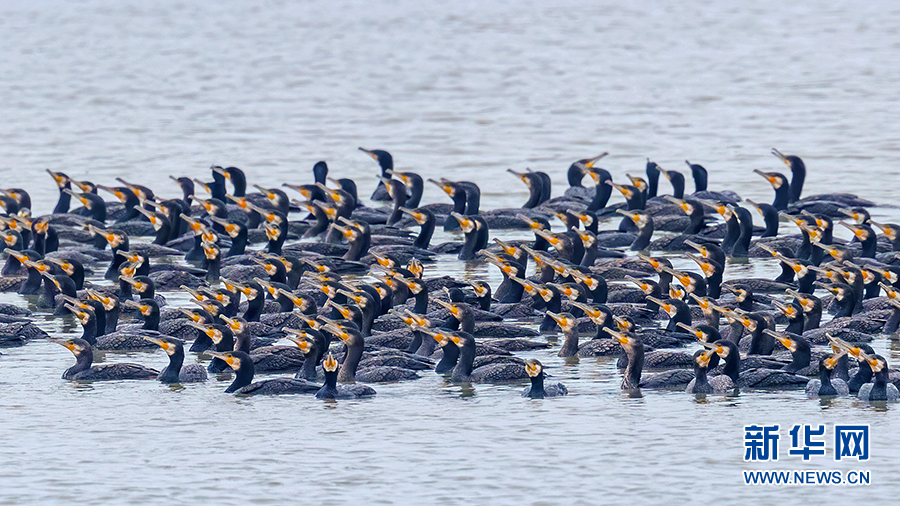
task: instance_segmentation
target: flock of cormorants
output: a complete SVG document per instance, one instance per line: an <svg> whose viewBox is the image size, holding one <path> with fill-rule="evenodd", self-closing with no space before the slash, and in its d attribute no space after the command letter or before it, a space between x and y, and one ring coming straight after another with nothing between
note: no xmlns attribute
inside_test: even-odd
<svg viewBox="0 0 900 506"><path fill-rule="evenodd" d="M521 208L481 210L479 185L470 181L425 180L416 173L396 171L388 151L359 149L381 165L380 182L370 200L391 205L375 208L362 204L353 179L331 179L325 161L313 166L313 183L249 188L243 170L212 166L212 181L173 177L184 197L162 200L151 188L116 178L117 186L102 186L47 170L59 188L59 200L51 215L32 217L30 196L24 189L6 189L0 197L6 258L0 281L3 290L24 294L41 312L74 316L84 329L80 339L51 339L72 351L77 362L62 377L74 381L156 379L167 384L206 381L209 373L234 373L227 391L239 394L309 394L328 399L370 396L376 393L369 383L408 381L432 371L456 383L528 382L525 397L538 398L568 394L566 386L549 380L539 360L518 357L523 352L552 346L562 334L558 355L562 358L619 356L623 390L678 388L693 394L732 394L743 388L805 389L811 398L855 394L863 401L897 401L900 377L868 343L880 335L894 335L900 323L900 225L874 222L866 209L874 203L842 193L800 198L807 169L800 158L771 151L792 173L755 171L776 191L772 205L743 200L735 192L707 190L708 170L687 161L696 191L687 195L685 175L647 160L646 175L618 183L598 164L606 153L570 165L565 195L551 198L551 179L547 173L507 171L528 186L529 198ZM427 266L437 255L455 255L462 262L486 262L498 268L503 280L498 286L427 275ZM48 336L19 304L0 304L0 346L15 346ZM93 364L103 351L163 349L170 363L162 372L131 363ZM724 279L725 268L749 258L777 259L782 273L773 279ZM453 202L421 205L427 182L433 184ZM178 290L189 293L193 307L171 307L161 294ZM432 245L434 229L461 233L463 241ZM490 230L522 230L522 240L490 240ZM853 231L851 242L833 238L835 224ZM210 362L185 364L187 350ZM758 212L765 227L754 226L752 210ZM610 203L614 189L626 203ZM660 176L672 187L665 196ZM257 374L277 375L253 382Z"/></svg>

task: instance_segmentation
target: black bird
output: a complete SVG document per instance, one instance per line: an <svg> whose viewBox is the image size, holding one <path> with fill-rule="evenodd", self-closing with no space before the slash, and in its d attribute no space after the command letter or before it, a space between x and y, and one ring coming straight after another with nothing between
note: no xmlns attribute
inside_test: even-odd
<svg viewBox="0 0 900 506"><path fill-rule="evenodd" d="M6 246L5 250L19 252L23 251L23 241L20 233L13 230L0 231L0 237L2 237ZM22 268L22 264L19 258L15 255L9 254L0 274L4 277L18 275Z"/></svg>
<svg viewBox="0 0 900 506"><path fill-rule="evenodd" d="M464 216L452 211L451 216L457 220L465 236L464 244L458 255L458 260L472 260L476 258L476 253L487 246L489 237L489 232L487 223L479 216Z"/></svg>
<svg viewBox="0 0 900 506"><path fill-rule="evenodd" d="M101 224L105 224L107 217L107 207L105 201L100 197L94 193L77 193L67 188L62 191L72 196L76 197L89 212L92 219L101 223Z"/></svg>
<svg viewBox="0 0 900 506"><path fill-rule="evenodd" d="M730 377L723 375L714 376L711 380L707 375L710 361L713 356L718 357L713 349L702 349L696 351L693 356L693 364L695 376L689 383L685 391L690 394L714 394L726 393L732 391L734 387Z"/></svg>
<svg viewBox="0 0 900 506"><path fill-rule="evenodd" d="M347 399L371 396L376 394L375 390L368 386L355 384L337 384L338 370L338 361L330 353L324 357L322 364L325 375L325 383L316 393L316 397L320 399Z"/></svg>
<svg viewBox="0 0 900 506"><path fill-rule="evenodd" d="M546 385L544 383L544 375L542 363L536 359L530 359L525 362L526 372L531 381L531 385L522 392L522 397L537 398L563 396L568 394L568 390L562 383L558 383Z"/></svg>
<svg viewBox="0 0 900 506"><path fill-rule="evenodd" d="M657 168L669 181L673 188L673 192L672 196L677 199L684 199L685 187L685 178L680 172L673 170L665 170L657 166Z"/></svg>
<svg viewBox="0 0 900 506"><path fill-rule="evenodd" d="M583 177L587 173L586 169L590 169L602 158L608 155L605 151L596 157L588 159L582 159L571 164L567 170L567 181L571 188L584 188L582 184Z"/></svg>
<svg viewBox="0 0 900 506"><path fill-rule="evenodd" d="M740 234L731 251L731 257L736 258L747 258L749 253L750 243L752 239L753 229L752 215L746 208L738 207L733 211L737 215L740 227Z"/></svg>
<svg viewBox="0 0 900 506"><path fill-rule="evenodd" d="M837 364L840 354L821 358L819 365L819 378L810 380L806 387L806 393L808 398L843 396L849 395L849 387L845 381L836 377L831 376Z"/></svg>
<svg viewBox="0 0 900 506"><path fill-rule="evenodd" d="M421 227L419 233L414 242L413 246L423 249L428 249L435 229L436 221L434 214L426 208L410 209L401 206L400 211L408 215Z"/></svg>
<svg viewBox="0 0 900 506"><path fill-rule="evenodd" d="M46 169L47 173L53 178L59 189L59 198L57 203L52 212L54 214L60 214L67 213L69 210L72 194L63 191L67 189L71 190L71 182L68 176L61 172L54 172Z"/></svg>
<svg viewBox="0 0 900 506"><path fill-rule="evenodd" d="M635 238L629 249L633 251L643 251L648 249L654 230L654 223L652 217L641 211L627 211L619 209L616 212L632 219L639 232Z"/></svg>
<svg viewBox="0 0 900 506"><path fill-rule="evenodd" d="M245 197L247 186L246 175L242 170L236 167L232 167L222 168L215 165L212 170L220 175L226 180L231 182L233 186L233 191L230 193L236 197Z"/></svg>
<svg viewBox="0 0 900 506"><path fill-rule="evenodd" d="M586 210L592 212L597 212L606 207L611 196L612 186L608 183L612 182L612 176L607 170L591 165L585 164L584 170L586 174L590 175L595 185L594 195Z"/></svg>
<svg viewBox="0 0 900 506"><path fill-rule="evenodd" d="M386 222L386 226L392 226L401 219L402 215L400 207L404 206L407 198L405 185L399 180L379 177L380 182L386 189L393 203L393 208Z"/></svg>
<svg viewBox="0 0 900 506"><path fill-rule="evenodd" d="M530 171L523 173L509 169L506 171L519 178L525 183L529 190L529 198L522 207L526 209L532 209L543 203L542 198L542 191L543 187L542 178L536 173Z"/></svg>
<svg viewBox="0 0 900 506"><path fill-rule="evenodd" d="M59 238L55 228L50 225L49 220L49 216L33 221L31 227L31 231L33 239L33 243L32 248L43 255L58 251L59 247Z"/></svg>
<svg viewBox="0 0 900 506"><path fill-rule="evenodd" d="M449 181L442 179L438 181L430 179L427 181L431 182L443 190L453 201L453 212L459 214L465 214L468 200L467 193L464 187L458 183ZM459 230L459 223L454 217L448 216L443 225L444 231L454 231Z"/></svg>
<svg viewBox="0 0 900 506"><path fill-rule="evenodd" d="M159 346L169 356L169 365L159 373L158 378L161 383L180 383L201 382L207 380L207 371L201 364L195 364L183 365L185 355L183 342L177 339L169 337L153 337L145 336L144 339Z"/></svg>
<svg viewBox="0 0 900 506"><path fill-rule="evenodd" d="M424 192L424 180L420 175L412 172L398 172L391 170L388 173L399 178L405 185L407 193L407 198L403 206L407 208L415 208L419 206ZM346 192L343 181L348 181L352 183L352 180L344 179L337 181Z"/></svg>
<svg viewBox="0 0 900 506"><path fill-rule="evenodd" d="M42 273L50 270L49 266L41 262L42 256L37 252L32 250L14 251L7 248L6 252L12 256L15 256L27 270L27 276L23 283L20 278L11 278L16 282L22 282L8 287L8 289L13 289L18 285L18 293L22 295L31 295L38 294L42 283Z"/></svg>
<svg viewBox="0 0 900 506"><path fill-rule="evenodd" d="M651 198L656 197L658 193L658 184L660 173L659 165L649 160L648 157L646 165L646 171L648 182L648 199Z"/></svg>
<svg viewBox="0 0 900 506"><path fill-rule="evenodd" d="M874 383L867 383L861 386L858 393L858 399L869 402L896 402L900 401L900 393L895 385L888 381L888 373L889 369L885 358L879 355L868 355L864 353L860 353L860 358L866 360L871 369L874 376Z"/></svg>
<svg viewBox="0 0 900 506"><path fill-rule="evenodd" d="M381 169L381 178L389 178L388 171L392 171L394 167L392 155L388 152L383 150L368 150L361 147L358 149L367 154L377 161ZM371 197L371 200L376 201L387 201L391 199L385 187L383 182L379 182L379 184Z"/></svg>
<svg viewBox="0 0 900 506"><path fill-rule="evenodd" d="M226 364L235 371L235 379L225 392L248 396L259 395L306 394L316 393L320 387L306 380L293 378L275 378L252 383L255 372L252 358L244 351L227 351L225 352L206 352Z"/></svg>
<svg viewBox="0 0 900 506"><path fill-rule="evenodd" d="M686 160L685 163L690 167L695 185L695 192L707 191L708 183L708 171L702 166L698 164L693 164Z"/></svg>
<svg viewBox="0 0 900 506"><path fill-rule="evenodd" d="M787 179L783 174L775 172L765 172L755 169L754 172L765 178L772 186L775 191L775 198L772 205L777 211L785 211L790 201L791 189Z"/></svg>
<svg viewBox="0 0 900 506"><path fill-rule="evenodd" d="M778 211L773 205L762 203L756 203L746 198L747 203L754 206L763 218L765 225L765 229L760 237L775 237L778 235L779 225L779 218Z"/></svg>
<svg viewBox="0 0 900 506"><path fill-rule="evenodd" d="M76 359L76 364L66 370L63 374L62 379L81 381L114 380L136 379L156 379L160 372L138 364L126 363L105 364L92 366L93 360L93 351L90 344L82 339L52 339L51 341L67 348L73 353Z"/></svg>
<svg viewBox="0 0 900 506"><path fill-rule="evenodd" d="M605 331L623 347L627 357L627 365L623 375L622 390L635 393L639 392L639 388L644 362L644 347L643 343L639 337L624 334L606 327Z"/></svg>
<svg viewBox="0 0 900 506"><path fill-rule="evenodd" d="M156 231L157 234L152 244L161 245L165 245L168 241L172 239L172 225L168 218L164 213L160 212L149 211L139 206L135 209L147 218Z"/></svg>
<svg viewBox="0 0 900 506"><path fill-rule="evenodd" d="M793 203L799 200L802 192L802 188L805 181L806 169L804 162L799 157L792 155L785 156L776 149L772 147L772 154L781 159L784 163L790 167L792 174L790 185L790 189L789 202Z"/></svg>

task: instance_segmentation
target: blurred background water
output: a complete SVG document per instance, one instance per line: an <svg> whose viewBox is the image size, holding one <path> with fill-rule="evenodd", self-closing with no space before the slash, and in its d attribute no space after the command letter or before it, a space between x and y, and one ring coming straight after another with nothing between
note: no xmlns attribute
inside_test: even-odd
<svg viewBox="0 0 900 506"><path fill-rule="evenodd" d="M900 145L896 137L900 6L891 2L759 2L745 6L709 1L627 3L576 1L542 2L295 2L37 1L0 3L0 30L5 45L0 63L0 174L3 186L29 189L37 215L50 212L58 192L44 168L106 184L119 176L170 197L179 194L169 175L207 178L210 164L241 166L260 185L309 182L313 163L326 159L335 177L353 177L365 196L374 188L377 166L356 147L389 149L397 166L431 177L476 180L483 190L483 209L517 206L527 200L526 190L505 168L544 170L554 178L554 196L562 193L569 163L609 151L602 164L617 179L642 172L646 158L682 171L685 158L710 170L710 189L733 189L746 198L768 202L773 190L751 170L786 170L769 148L803 157L809 170L805 194L844 190L878 202L874 217L900 221L895 197ZM35 342L0 356L1 504L81 502L142 504L164 500L200 503L441 504L641 504L696 501L735 504L852 496L886 496L899 469L896 411L878 412L845 399L822 405L796 392L751 393L699 402L682 393L648 391L638 400L622 396L614 360L588 360L567 366L550 351L535 353L572 392L568 398L539 401L520 400L517 387L451 386L430 374L415 382L381 386L374 400L326 404L304 397L237 399L225 395L222 380L174 391L153 381L76 385L58 379L72 357L60 346ZM872 424L873 458L864 465L791 458L755 466L743 462L743 425L852 422ZM872 469L873 485L866 489L744 487L739 470L745 468ZM496 271L441 260L431 272L497 280ZM771 273L771 263L729 267L729 276ZM121 358L162 366L165 356L137 353ZM70 321L46 320L47 329L76 336ZM883 336L875 343L894 363L899 354ZM447 198L427 188L425 203Z"/></svg>

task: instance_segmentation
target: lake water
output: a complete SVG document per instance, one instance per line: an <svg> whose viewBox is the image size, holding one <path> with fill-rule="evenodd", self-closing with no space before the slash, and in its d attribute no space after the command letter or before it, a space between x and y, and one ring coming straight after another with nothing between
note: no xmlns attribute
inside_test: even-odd
<svg viewBox="0 0 900 506"><path fill-rule="evenodd" d="M239 166L259 185L309 182L313 163L327 159L333 176L356 178L362 196L374 189L377 166L356 147L391 150L398 169L480 183L485 209L522 205L528 193L506 168L545 170L555 179L554 196L562 193L569 163L609 151L602 165L618 180L642 172L648 156L665 168L684 170L685 158L710 170L710 189L734 189L747 199L771 201L772 188L751 170L786 170L769 149L802 156L809 169L805 195L840 189L886 205L873 209L875 218L900 222L895 196L900 160L897 126L900 37L900 6L890 2L758 2L746 7L699 1L632 6L621 2L303 2L59 2L37 0L0 4L0 30L5 46L0 64L0 172L4 186L30 190L36 216L51 211L57 192L44 168L109 185L116 176L153 187L164 198L179 195L168 175L207 178L210 164ZM639 400L622 395L614 359L588 360L566 365L552 349L534 353L571 392L565 399L521 400L518 387L454 386L427 372L417 381L382 386L371 400L326 404L307 396L240 399L224 394L225 380L174 390L153 381L79 385L58 379L72 355L58 344L36 341L0 356L0 483L0 504L54 503L141 504L175 501L197 504L646 504L700 502L739 504L891 496L900 470L897 409L878 411L844 398L828 404L806 400L802 392L752 392L700 402L680 392L645 391ZM806 462L788 454L787 426L870 423L873 457L867 462L834 462L830 438L827 455ZM871 469L870 487L750 487L742 485L741 469ZM781 461L758 464L743 463L743 425L781 424ZM427 272L498 281L497 269L447 259ZM730 266L726 277L772 274L772 263L756 262L748 266ZM111 356L162 368L167 361L161 352ZM58 335L78 335L69 321L46 319L42 326ZM896 346L882 336L874 342L892 364L900 359ZM445 202L447 197L429 187L424 202ZM0 301L23 301L7 293Z"/></svg>

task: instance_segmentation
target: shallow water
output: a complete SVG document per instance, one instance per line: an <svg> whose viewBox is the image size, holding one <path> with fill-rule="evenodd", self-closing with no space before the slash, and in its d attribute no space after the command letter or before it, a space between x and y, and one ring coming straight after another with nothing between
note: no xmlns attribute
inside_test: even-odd
<svg viewBox="0 0 900 506"><path fill-rule="evenodd" d="M602 165L617 178L642 173L647 156L666 168L683 170L685 158L710 169L710 189L734 189L746 198L769 202L772 188L751 170L786 170L769 149L801 155L810 171L805 195L838 189L893 205L900 159L896 125L900 7L890 2L761 2L745 9L698 1L640 7L594 2L497 2L493 3L335 2L313 4L230 2L226 8L211 2L35 2L0 5L0 28L6 49L0 63L1 90L0 172L4 186L30 190L36 215L51 211L57 191L43 169L66 171L71 177L109 184L116 176L151 186L165 198L179 194L168 175L207 178L209 164L242 166L253 184L307 183L313 163L326 159L335 177L355 177L364 196L372 193L377 167L357 146L391 150L398 169L480 183L484 208L517 207L528 198L525 188L505 168L545 170L553 176L557 196L565 186L564 171L572 161L609 151ZM34 342L0 356L1 503L149 503L164 498L183 502L281 504L287 502L409 504L621 504L699 501L732 504L840 497L886 496L899 469L896 408L881 412L844 398L823 406L797 392L749 393L699 402L680 392L645 391L639 400L624 397L613 358L565 364L552 349L534 353L572 393L566 399L521 400L518 387L446 385L432 373L408 384L378 385L375 399L328 404L306 397L239 399L223 394L227 379L175 390L152 381L78 385L58 379L72 355L57 344ZM833 462L830 453L807 463L787 455L786 425L864 423L872 425L872 459L867 463ZM871 487L749 487L742 485L740 469L833 469L872 469ZM743 462L743 425L757 423L782 424L782 461L752 465ZM426 272L498 281L496 269L444 259ZM129 360L162 368L167 359L160 353L108 354L107 360ZM726 277L772 275L771 264L730 265ZM43 327L60 335L78 335L71 321L48 319ZM872 210L876 218L900 222L900 210L886 205ZM880 337L875 344L893 364L900 358L895 345ZM446 202L446 197L429 187L424 202Z"/></svg>

